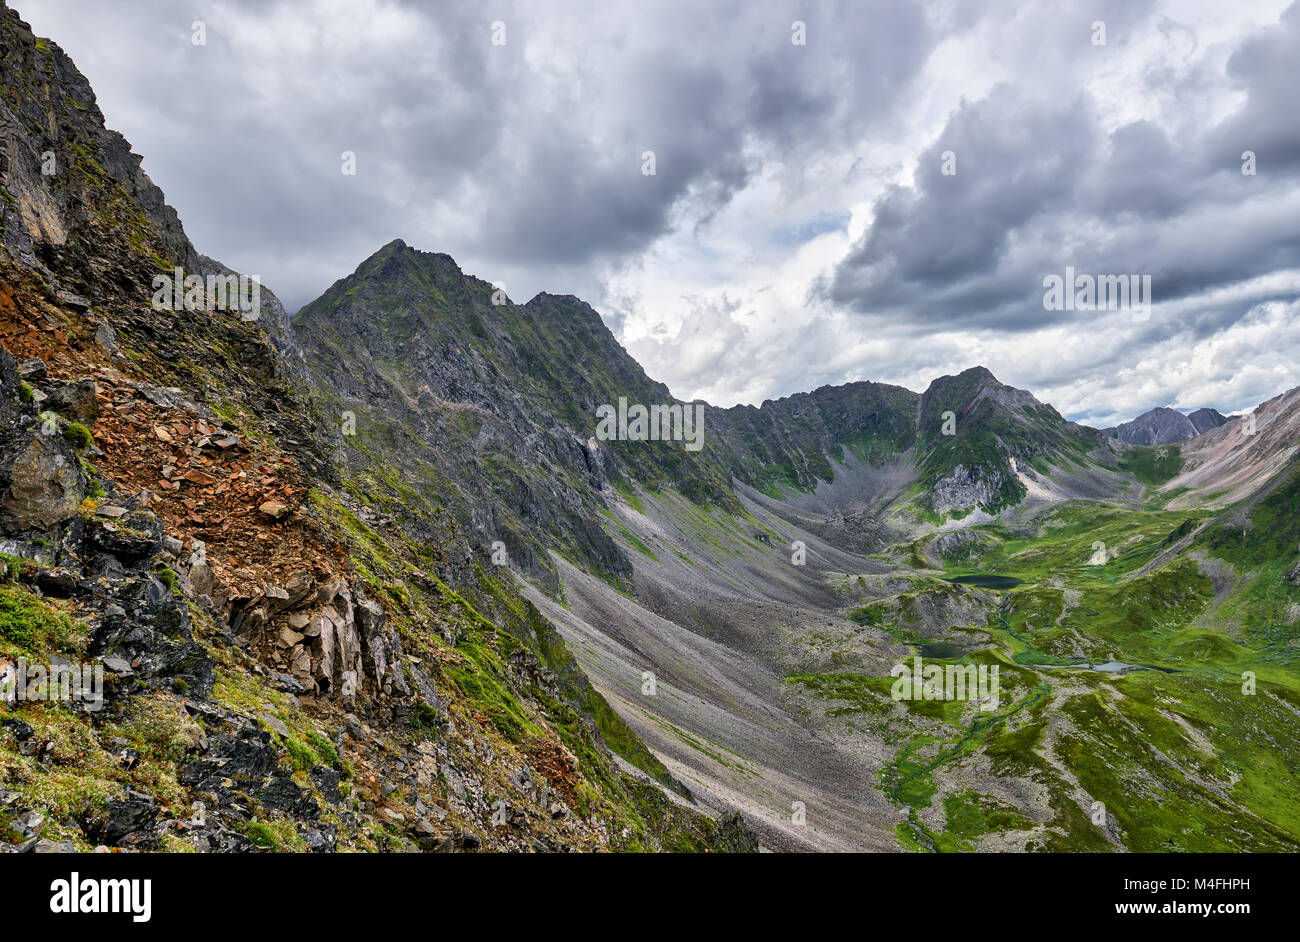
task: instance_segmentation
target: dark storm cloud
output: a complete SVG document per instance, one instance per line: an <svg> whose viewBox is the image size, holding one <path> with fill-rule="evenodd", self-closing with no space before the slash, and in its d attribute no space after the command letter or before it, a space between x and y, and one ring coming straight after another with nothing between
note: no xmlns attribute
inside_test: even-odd
<svg viewBox="0 0 1300 942"><path fill-rule="evenodd" d="M1073 312L1044 310L1042 279L1071 265L1080 273L1151 274L1157 302L1173 301L1300 265L1300 226L1296 222L1296 187L1286 171L1297 156L1297 124L1281 119L1283 98L1294 98L1300 19L1293 5L1280 26L1265 31L1233 53L1228 69L1248 97L1234 113L1209 130L1187 127L1175 137L1147 120L1125 124L1107 135L1097 103L1087 96L1045 99L1005 85L955 111L937 142L919 156L914 186L891 188L876 204L872 224L819 290L836 304L919 331L984 328L1015 332L1090 317ZM1240 303L1203 316L1196 333L1224 327L1244 312ZM1262 170L1255 176L1243 176L1241 153L1254 149ZM955 152L957 175L942 175L942 153Z"/></svg>
<svg viewBox="0 0 1300 942"><path fill-rule="evenodd" d="M1007 305L1025 301L1024 283L1003 277L1012 237L1036 220L1048 220L1069 208L1074 182L1088 165L1096 140L1085 103L1046 107L1025 101L1017 91L1004 85L983 101L964 105L952 118L941 137L919 158L914 187L892 186L876 204L873 224L838 268L828 290L837 302L872 312L908 312L917 326L929 329L962 317L964 326L974 326L968 318L982 317L996 326L1013 326ZM944 175L944 160L951 153L956 173Z"/></svg>
<svg viewBox="0 0 1300 942"><path fill-rule="evenodd" d="M785 161L828 144L828 138L860 133L890 107L887 92L901 86L920 68L930 37L919 10L883 4L822 4L803 20L816 52L791 43L793 17L776 15L752 3L720 4L707 15L696 5L671 5L638 14L641 45L606 63L596 95L610 94L595 110L590 99L569 101L570 107L514 115L530 136L519 142L519 158L499 174L485 166L491 197L485 204L480 247L524 262L581 264L595 258L633 253L673 228L675 212L688 205L697 225L707 221L750 181L765 156ZM642 174L643 152L654 152L655 175Z"/></svg>
<svg viewBox="0 0 1300 942"><path fill-rule="evenodd" d="M765 159L785 160L862 131L889 109L893 97L922 66L933 40L922 9L890 3L823 3L795 12L735 0L703 9L696 3L629 5L505 3L491 9L464 3L202 0L185 9L157 0L88 7L72 0L19 1L20 10L63 44L103 94L110 122L124 131L175 205L198 247L236 267L259 272L294 308L395 236L494 271L506 265L537 289L566 290L545 277L554 265L573 269L631 258L664 233L705 223L749 183ZM811 50L790 43L794 19L805 21ZM340 173L342 152L356 153L357 176ZM205 22L207 45L190 44L193 20ZM642 175L642 152L655 151L656 175ZM494 21L505 24L505 45L491 44Z"/></svg>
<svg viewBox="0 0 1300 942"><path fill-rule="evenodd" d="M1298 71L1300 67L1300 2L1284 10L1279 28L1265 30L1241 45L1228 61L1228 75L1240 84L1249 96L1242 109L1207 134L1205 152L1206 168L1214 170L1239 163L1242 151L1251 150L1257 153L1262 174L1282 176L1300 174L1300 124L1294 117L1297 107Z"/></svg>

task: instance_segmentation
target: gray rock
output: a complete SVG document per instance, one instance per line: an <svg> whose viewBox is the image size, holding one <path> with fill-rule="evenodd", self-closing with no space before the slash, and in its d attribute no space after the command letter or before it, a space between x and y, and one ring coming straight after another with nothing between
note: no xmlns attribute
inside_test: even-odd
<svg viewBox="0 0 1300 942"><path fill-rule="evenodd" d="M106 670L121 676L131 676L134 672L129 662L120 656L112 655L101 658Z"/></svg>
<svg viewBox="0 0 1300 942"><path fill-rule="evenodd" d="M216 585L216 578L215 573L209 564L205 561L198 561L191 566L188 576L188 580L193 593L197 596L211 596Z"/></svg>
<svg viewBox="0 0 1300 942"><path fill-rule="evenodd" d="M25 741L31 738L34 733L34 728L22 719L15 717L11 717L0 724L0 728L6 729L13 733L15 739L21 742Z"/></svg>
<svg viewBox="0 0 1300 942"><path fill-rule="evenodd" d="M258 714L262 720L274 731L282 737L287 737L289 732L285 724L277 717L269 713L264 713Z"/></svg>
<svg viewBox="0 0 1300 942"><path fill-rule="evenodd" d="M56 842L47 840L39 840L31 850L37 854L71 854L77 852L75 845L72 841L68 840Z"/></svg>
<svg viewBox="0 0 1300 942"><path fill-rule="evenodd" d="M68 417L89 427L94 424L99 415L98 388L93 380L83 379L58 388L50 394L48 408Z"/></svg>
<svg viewBox="0 0 1300 942"><path fill-rule="evenodd" d="M129 512L116 520L96 518L87 524L86 539L89 544L99 550L130 562L145 560L162 549L162 526L153 512L138 510Z"/></svg>
<svg viewBox="0 0 1300 942"><path fill-rule="evenodd" d="M71 518L76 514L85 496L85 480L78 461L61 435L46 435L37 426L26 430L11 430L0 433L0 525L15 531L46 530Z"/></svg>
<svg viewBox="0 0 1300 942"><path fill-rule="evenodd" d="M85 312L91 307L91 301L83 296L67 290L60 290L56 291L56 299L62 304L75 310Z"/></svg>
<svg viewBox="0 0 1300 942"><path fill-rule="evenodd" d="M112 802L106 806L103 820L93 827L94 835L99 841L108 844L147 845L157 839L154 829L159 810L155 802L139 798L128 798L127 800Z"/></svg>
<svg viewBox="0 0 1300 942"><path fill-rule="evenodd" d="M112 327L107 321L97 319L94 337L96 344L106 356L115 363L122 363L126 360L116 342L116 336Z"/></svg>
<svg viewBox="0 0 1300 942"><path fill-rule="evenodd" d="M291 675L278 672L270 672L269 676L274 686L283 692L287 692L293 694L300 694L305 692L305 688L300 682Z"/></svg>

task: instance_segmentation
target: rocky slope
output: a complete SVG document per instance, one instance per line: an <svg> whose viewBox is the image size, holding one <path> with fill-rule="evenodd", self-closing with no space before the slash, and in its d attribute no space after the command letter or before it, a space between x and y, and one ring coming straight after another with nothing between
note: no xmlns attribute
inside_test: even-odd
<svg viewBox="0 0 1300 942"><path fill-rule="evenodd" d="M36 38L13 12L0 3L0 188L4 248L0 255L0 482L0 674L9 684L0 731L0 850L51 851L112 847L183 850L585 850L618 849L748 850L757 846L741 821L721 806L699 811L586 681L559 636L511 586L476 567L457 523L444 515L419 520L421 543L355 495L364 491L318 442L336 416L316 413L296 389L297 375L267 338L283 339L289 323L273 294L262 288L258 317L214 304L210 291L172 310L151 303L158 274L230 274L198 253L120 135L107 130L88 84L54 42ZM19 696L12 679L28 666L71 665L103 670L103 700L59 704ZM623 768L606 748L610 738L651 773Z"/></svg>
<svg viewBox="0 0 1300 942"><path fill-rule="evenodd" d="M1293 389L1269 400L1243 416L1236 416L1225 424L1181 445L1181 472L1162 488L1171 495L1170 506L1196 506L1225 507L1248 498L1279 478L1300 452L1300 389Z"/></svg>

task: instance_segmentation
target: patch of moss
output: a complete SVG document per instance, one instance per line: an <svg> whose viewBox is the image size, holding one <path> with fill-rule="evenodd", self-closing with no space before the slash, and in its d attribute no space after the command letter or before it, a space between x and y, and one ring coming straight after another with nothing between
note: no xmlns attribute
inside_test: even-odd
<svg viewBox="0 0 1300 942"><path fill-rule="evenodd" d="M85 643L84 631L74 620L24 589L14 585L0 585L0 652L16 656L25 656L40 653L75 654Z"/></svg>
<svg viewBox="0 0 1300 942"><path fill-rule="evenodd" d="M65 440L74 448L80 451L93 445L93 435L86 426L78 422L70 422L61 430Z"/></svg>

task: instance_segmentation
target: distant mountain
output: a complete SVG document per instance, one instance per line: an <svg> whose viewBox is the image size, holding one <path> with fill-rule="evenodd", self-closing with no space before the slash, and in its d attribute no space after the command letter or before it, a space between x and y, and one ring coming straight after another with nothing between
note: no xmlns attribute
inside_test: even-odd
<svg viewBox="0 0 1300 942"><path fill-rule="evenodd" d="M1250 412L1229 419L1219 427L1180 446L1182 461L1179 475L1166 485L1167 490L1181 492L1169 504L1175 507L1194 506L1202 503L1220 508L1263 491L1269 482L1281 483L1288 477L1285 469L1294 464L1300 454L1300 387L1265 401Z"/></svg>
<svg viewBox="0 0 1300 942"><path fill-rule="evenodd" d="M1105 431L1109 435L1130 444L1145 445L1159 445L1176 443L1187 440L1226 423L1229 419L1215 409L1203 408L1189 414L1165 407L1159 407L1148 411L1131 421Z"/></svg>
<svg viewBox="0 0 1300 942"><path fill-rule="evenodd" d="M984 367L974 367L954 376L936 378L921 398L919 423L924 452L919 458L922 483L929 494L930 507L937 512L968 509L978 506L991 511L1019 502L1027 492L1018 472L1034 467L1046 473L1050 467L1069 459L1082 460L1103 441L1095 431L1066 421L1056 409L1037 400L1031 393L1001 383ZM945 429L945 419L951 416L951 423Z"/></svg>
<svg viewBox="0 0 1300 942"><path fill-rule="evenodd" d="M740 511L735 481L769 494L808 493L837 479L837 468L898 464L894 484L922 486L922 507L941 514L981 507L991 512L1018 502L1027 493L1014 463L1040 470L1085 458L1105 441L1097 432L1071 423L1027 392L1004 385L982 366L935 380L923 395L893 385L859 382L728 409L677 400L628 354L590 306L576 297L543 294L517 305L440 253L421 252L396 239L294 316L292 344L322 412L356 416L356 436L337 438L337 457L354 473L384 480L381 465L392 464L490 543L499 539L514 547L512 561L554 589L556 576L548 549L584 562L592 571L623 580L631 574L629 561L599 525L606 489L673 487L692 500ZM697 452L675 442L612 441L599 436L597 410L620 402L703 410L704 438ZM877 496L883 501L900 495L896 487Z"/></svg>
<svg viewBox="0 0 1300 942"><path fill-rule="evenodd" d="M1187 415L1199 435L1225 424L1229 421L1228 417L1213 408L1201 408Z"/></svg>

